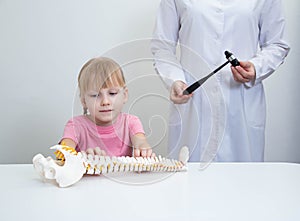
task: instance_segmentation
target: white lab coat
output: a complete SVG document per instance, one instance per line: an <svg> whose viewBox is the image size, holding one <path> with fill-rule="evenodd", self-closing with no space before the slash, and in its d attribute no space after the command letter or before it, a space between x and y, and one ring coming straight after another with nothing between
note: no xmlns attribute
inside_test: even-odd
<svg viewBox="0 0 300 221"><path fill-rule="evenodd" d="M281 0L162 0L159 9L153 39L151 43L151 49L155 59L155 68L168 87L176 80L182 80L189 85L206 75L226 61L224 54L225 49L231 52L240 60L253 62L256 69L256 77L255 81L243 84L234 81L228 65L211 78L200 88L195 91L193 96L187 104L179 105L171 104L169 124L169 149L170 157L177 157L180 146L187 145L191 151L190 161L200 161L204 162L217 161L264 161L264 155L266 110L264 90L262 80L269 76L281 64L288 53L289 47L283 39L285 21L283 16ZM176 43L179 42L179 56L176 50Z"/></svg>

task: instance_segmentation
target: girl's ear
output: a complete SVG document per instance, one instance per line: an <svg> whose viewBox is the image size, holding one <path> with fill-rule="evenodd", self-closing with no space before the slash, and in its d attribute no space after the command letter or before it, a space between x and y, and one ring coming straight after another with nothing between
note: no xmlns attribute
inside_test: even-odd
<svg viewBox="0 0 300 221"><path fill-rule="evenodd" d="M83 114L86 115L88 110L87 107L86 103L85 98L81 96L80 98L83 109Z"/></svg>
<svg viewBox="0 0 300 221"><path fill-rule="evenodd" d="M123 92L124 94L124 99L123 103L125 104L128 100L128 89L129 88L125 87Z"/></svg>
<svg viewBox="0 0 300 221"><path fill-rule="evenodd" d="M81 103L83 107L83 108L87 108L85 99L82 95L80 98Z"/></svg>

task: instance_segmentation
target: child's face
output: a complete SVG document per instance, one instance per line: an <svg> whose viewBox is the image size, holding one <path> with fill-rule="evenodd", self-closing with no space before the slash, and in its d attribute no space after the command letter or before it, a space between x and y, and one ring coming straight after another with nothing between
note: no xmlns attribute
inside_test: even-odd
<svg viewBox="0 0 300 221"><path fill-rule="evenodd" d="M84 104L88 109L90 113L90 119L98 125L103 126L107 126L113 124L117 118L128 98L128 89L125 87L120 87L116 86L118 87L113 87L103 88L98 91L96 90L90 90L86 92L84 99Z"/></svg>

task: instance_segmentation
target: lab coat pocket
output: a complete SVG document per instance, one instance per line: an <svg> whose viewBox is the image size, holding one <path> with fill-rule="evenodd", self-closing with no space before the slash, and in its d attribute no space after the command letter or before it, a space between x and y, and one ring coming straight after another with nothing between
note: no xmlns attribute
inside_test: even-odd
<svg viewBox="0 0 300 221"><path fill-rule="evenodd" d="M266 107L264 91L262 83L257 85L251 88L244 88L244 110L246 119L248 126L253 127L263 128L265 127L266 115Z"/></svg>

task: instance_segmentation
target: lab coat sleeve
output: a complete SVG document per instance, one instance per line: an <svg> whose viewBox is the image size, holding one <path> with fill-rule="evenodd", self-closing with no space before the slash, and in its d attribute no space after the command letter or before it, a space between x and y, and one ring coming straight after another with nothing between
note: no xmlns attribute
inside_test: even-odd
<svg viewBox="0 0 300 221"><path fill-rule="evenodd" d="M179 80L185 82L185 78L183 70L178 59L176 55L176 50L178 39L178 35L180 27L180 21L176 7L175 0L162 0L159 7L157 18L153 35L153 38L151 42L151 50L154 57L154 65L157 72L160 75L167 87L169 89L174 81Z"/></svg>
<svg viewBox="0 0 300 221"><path fill-rule="evenodd" d="M260 33L259 38L259 43L260 49L256 55L256 56L249 60L251 62L254 64L256 71L256 80L251 82L245 84L250 87L255 85L259 83L271 74L282 64L290 49L287 43L283 40L285 24L285 21L282 8L281 0L267 0L264 6L260 17L259 24Z"/></svg>

